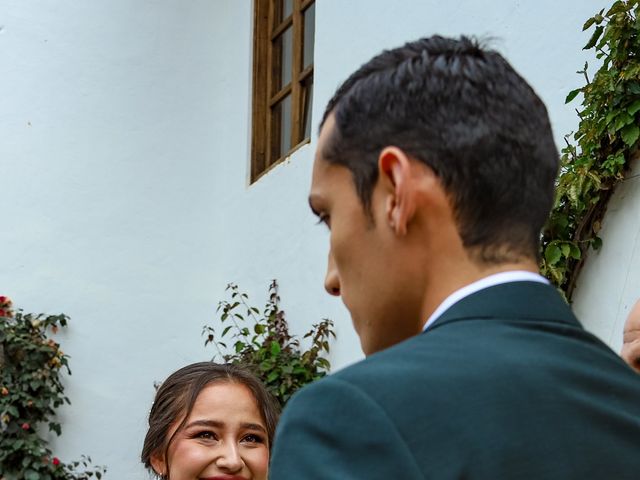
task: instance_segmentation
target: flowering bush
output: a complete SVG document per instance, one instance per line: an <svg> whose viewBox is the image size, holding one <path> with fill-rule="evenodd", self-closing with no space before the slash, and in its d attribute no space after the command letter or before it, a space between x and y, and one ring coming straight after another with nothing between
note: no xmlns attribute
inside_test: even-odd
<svg viewBox="0 0 640 480"><path fill-rule="evenodd" d="M45 425L57 435L61 435L61 425L54 420L55 410L64 403L70 403L59 380L62 368L70 374L67 357L53 339L47 337L48 333L56 334L58 329L67 325L68 317L64 315L42 315L24 314L19 310L14 315L10 298L0 295L0 480L84 480L94 477L100 479L105 469L99 466L88 470L91 460L87 456L78 461L64 463L53 455L46 441L38 431Z"/></svg>

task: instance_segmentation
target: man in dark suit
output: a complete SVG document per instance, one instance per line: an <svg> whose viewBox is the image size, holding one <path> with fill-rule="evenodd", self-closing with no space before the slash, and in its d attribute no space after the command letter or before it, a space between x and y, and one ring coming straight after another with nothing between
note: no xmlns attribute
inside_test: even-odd
<svg viewBox="0 0 640 480"><path fill-rule="evenodd" d="M328 104L321 126L309 200L313 211L330 229L329 265L324 285L331 294L340 295L349 310L367 359L301 390L286 407L277 433L270 476L273 480L418 479L567 479L640 479L640 378L611 350L582 328L565 302L537 271L539 234L552 205L558 158L545 106L530 87L500 55L464 38L456 40L433 36L379 54L347 79Z"/></svg>

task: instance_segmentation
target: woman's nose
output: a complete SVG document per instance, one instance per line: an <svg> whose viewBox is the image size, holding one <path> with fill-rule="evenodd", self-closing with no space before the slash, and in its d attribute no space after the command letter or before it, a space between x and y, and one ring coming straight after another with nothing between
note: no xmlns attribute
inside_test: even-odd
<svg viewBox="0 0 640 480"><path fill-rule="evenodd" d="M217 467L227 473L235 473L241 471L244 465L244 462L240 453L238 444L233 443L228 443L220 446L221 450L216 462Z"/></svg>

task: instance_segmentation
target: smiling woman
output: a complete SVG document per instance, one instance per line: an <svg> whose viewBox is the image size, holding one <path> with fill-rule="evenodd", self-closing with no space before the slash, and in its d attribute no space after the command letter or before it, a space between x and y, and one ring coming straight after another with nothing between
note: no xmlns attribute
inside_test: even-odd
<svg viewBox="0 0 640 480"><path fill-rule="evenodd" d="M187 366L170 375L159 389L149 416L149 427L144 443L141 459L148 469L163 479L172 480L267 480L269 456L278 416L278 405L257 378L238 366L202 362Z"/></svg>

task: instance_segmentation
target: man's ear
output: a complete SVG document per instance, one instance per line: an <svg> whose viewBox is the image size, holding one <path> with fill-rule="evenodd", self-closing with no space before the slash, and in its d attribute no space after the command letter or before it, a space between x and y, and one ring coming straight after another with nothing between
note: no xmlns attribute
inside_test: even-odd
<svg viewBox="0 0 640 480"><path fill-rule="evenodd" d="M159 476L164 477L167 471L166 464L165 460L163 455L157 453L151 454L150 461L151 465L154 470Z"/></svg>
<svg viewBox="0 0 640 480"><path fill-rule="evenodd" d="M408 155L398 147L388 146L381 151L378 162L380 176L389 187L386 193L385 206L386 218L390 226L396 234L402 236L406 234L408 225L415 213L417 200L416 196L415 173Z"/></svg>

